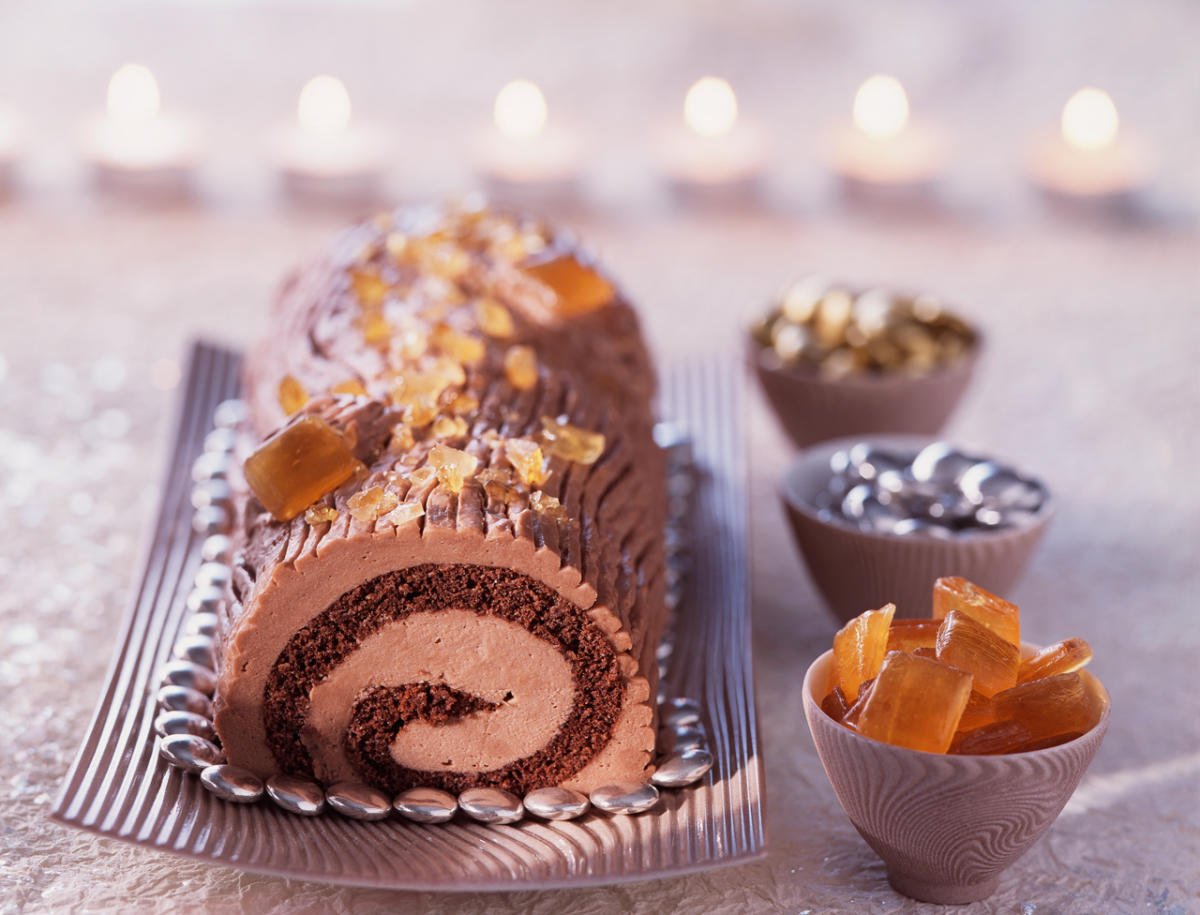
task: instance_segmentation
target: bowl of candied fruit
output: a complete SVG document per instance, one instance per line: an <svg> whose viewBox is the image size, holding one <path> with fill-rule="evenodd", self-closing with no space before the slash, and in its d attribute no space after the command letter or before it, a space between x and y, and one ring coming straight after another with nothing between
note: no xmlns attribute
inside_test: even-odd
<svg viewBox="0 0 1200 915"><path fill-rule="evenodd" d="M1093 654L1085 641L1074 637L1039 649L1020 641L1020 615L1017 606L961 578L941 578L934 585L931 619L896 618L894 604L859 614L836 633L833 646L809 667L803 687L805 713L820 758L838 799L855 828L885 862L889 881L898 892L926 902L956 904L982 900L994 892L1003 871L1032 846L1057 818L1098 749L1110 719L1109 696L1098 679L1085 669Z"/></svg>
<svg viewBox="0 0 1200 915"><path fill-rule="evenodd" d="M930 611L929 581L954 571L996 592L1007 593L1019 579L1053 516L1053 501L1046 483L1003 460L943 441L912 435L873 435L867 438L849 437L813 445L800 454L786 472L779 488L793 536L812 580L832 613L844 622L865 608L894 600L900 616L927 616Z"/></svg>
<svg viewBox="0 0 1200 915"><path fill-rule="evenodd" d="M971 378L981 344L978 331L929 295L909 295L885 289L853 290L815 275L795 282L751 328L748 341L750 363L771 406L787 434L800 447L831 438L873 432L936 434L947 421Z"/></svg>

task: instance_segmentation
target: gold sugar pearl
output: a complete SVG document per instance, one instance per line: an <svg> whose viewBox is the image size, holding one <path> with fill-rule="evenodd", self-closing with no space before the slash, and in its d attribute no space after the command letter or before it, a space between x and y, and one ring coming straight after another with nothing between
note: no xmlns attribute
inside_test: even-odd
<svg viewBox="0 0 1200 915"><path fill-rule="evenodd" d="M278 402L283 411L290 416L300 410L308 403L309 395L304 386L292 374L285 374L279 383L277 391Z"/></svg>
<svg viewBox="0 0 1200 915"><path fill-rule="evenodd" d="M536 354L531 346L521 345L509 347L504 356L504 369L506 377L513 387L522 391L532 390L538 383L538 364Z"/></svg>

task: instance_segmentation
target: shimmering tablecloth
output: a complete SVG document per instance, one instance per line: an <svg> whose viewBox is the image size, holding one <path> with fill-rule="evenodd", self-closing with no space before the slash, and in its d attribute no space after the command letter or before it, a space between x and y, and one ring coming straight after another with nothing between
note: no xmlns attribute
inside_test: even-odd
<svg viewBox="0 0 1200 915"><path fill-rule="evenodd" d="M944 294L986 330L988 349L981 373L948 431L954 438L1014 455L1055 488L1059 513L1016 594L1031 641L1086 636L1115 705L1111 732L1072 803L1045 838L1007 873L983 912L1200 912L1200 631L1195 608L1200 577L1200 489L1193 462L1199 453L1200 153L1195 117L1200 108L1200 7L1161 0L1110 8L1089 4L690 4L374 4L26 3L0 11L0 94L29 113L34 135L20 190L0 207L0 581L0 911L421 912L907 911L919 907L888 890L882 866L842 815L815 755L800 708L800 675L834 633L788 540L774 490L790 451L755 396L751 409L755 661L766 773L770 854L762 863L667 881L588 891L452 897L360 891L260 877L156 854L58 827L44 816L90 717L150 520L185 340L197 332L241 344L262 330L266 303L286 266L319 246L344 215L290 210L275 200L261 156L262 126L287 114L300 81L320 69L343 75L363 115L387 120L398 139L389 197L413 200L461 189L470 182L468 150L500 81L524 73L546 85L552 112L588 130L589 202L568 214L638 301L660 354L736 348L738 329L787 277L811 268L863 282L885 281ZM71 149L79 115L101 101L106 73L128 58L144 60L160 75L165 100L208 117L212 152L196 205L152 210L91 195ZM846 109L857 81L874 70L895 71L911 89L914 109L954 129L957 143L939 207L867 210L840 202L811 155L817 128ZM1151 136L1160 152L1156 184L1136 215L1116 222L1051 217L1020 180L1020 146L1076 86L1092 81L1113 92L1127 126ZM708 70L727 74L741 92L743 112L770 128L778 147L765 205L712 212L673 207L651 172L654 127L674 117L686 84Z"/></svg>

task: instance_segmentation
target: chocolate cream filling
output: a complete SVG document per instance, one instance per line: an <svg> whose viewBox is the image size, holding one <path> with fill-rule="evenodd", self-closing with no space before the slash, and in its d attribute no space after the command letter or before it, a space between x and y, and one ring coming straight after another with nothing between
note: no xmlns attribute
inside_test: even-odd
<svg viewBox="0 0 1200 915"><path fill-rule="evenodd" d="M362 641L385 626L413 614L453 609L494 616L515 623L556 648L568 663L574 680L573 704L567 718L547 744L526 756L491 771L421 771L397 764L388 749L407 723L418 721L437 727L471 715L485 715L497 704L440 683L408 683L398 686L367 685L356 697L352 719L343 741L347 755L363 782L394 792L416 786L431 786L457 792L473 786L492 786L520 792L561 783L581 770L608 744L623 703L625 687L612 644L578 607L531 577L508 569L466 564L426 564L386 573L347 592L293 636L275 662L265 685L263 713L269 747L283 772L314 777L314 765L300 735L309 714L311 690L353 654Z"/></svg>

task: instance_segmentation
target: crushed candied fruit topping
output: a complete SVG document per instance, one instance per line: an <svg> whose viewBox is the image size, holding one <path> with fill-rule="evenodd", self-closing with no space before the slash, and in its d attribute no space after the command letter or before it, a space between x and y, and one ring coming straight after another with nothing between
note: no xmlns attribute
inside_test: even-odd
<svg viewBox="0 0 1200 915"><path fill-rule="evenodd" d="M388 446L388 450L395 452L406 452L412 449L415 445L415 441L412 429L403 424L397 424L394 428Z"/></svg>
<svg viewBox="0 0 1200 915"><path fill-rule="evenodd" d="M448 406L450 412L456 415L466 415L474 412L479 406L479 400L472 395L462 392L455 397Z"/></svg>
<svg viewBox="0 0 1200 915"><path fill-rule="evenodd" d="M385 249L392 258L398 260L404 257L408 248L409 240L405 234L400 232L390 232L385 239Z"/></svg>
<svg viewBox="0 0 1200 915"><path fill-rule="evenodd" d="M556 497L538 490L531 494L529 502L531 508L538 513L549 517L557 521L566 520L567 516L565 509Z"/></svg>
<svg viewBox="0 0 1200 915"><path fill-rule="evenodd" d="M563 316L572 317L589 313L612 301L615 294L612 285L589 266L583 263L572 253L568 253L522 267L522 272L550 289L554 293L557 312Z"/></svg>
<svg viewBox="0 0 1200 915"><path fill-rule="evenodd" d="M413 487L418 488L423 487L435 478L437 474L435 469L431 466L424 466L412 471L409 478Z"/></svg>
<svg viewBox="0 0 1200 915"><path fill-rule="evenodd" d="M352 379L338 383L329 390L334 394L349 394L358 397L367 396L368 393L362 383L356 379Z"/></svg>
<svg viewBox="0 0 1200 915"><path fill-rule="evenodd" d="M484 298L477 301L475 305L475 314L480 330L487 336L503 339L511 337L515 331L514 322L511 314L505 306L493 299Z"/></svg>
<svg viewBox="0 0 1200 915"><path fill-rule="evenodd" d="M335 521L339 516L338 510L328 505L317 503L309 507L305 512L305 521L312 526Z"/></svg>
<svg viewBox="0 0 1200 915"><path fill-rule="evenodd" d="M383 516L382 520L397 527L422 517L425 513L423 505L419 502L413 501L403 501L395 509Z"/></svg>
<svg viewBox="0 0 1200 915"><path fill-rule="evenodd" d="M469 430L466 422L461 416L440 416L433 424L431 430L434 437L446 439L451 438L459 438L467 436Z"/></svg>
<svg viewBox="0 0 1200 915"><path fill-rule="evenodd" d="M461 363L470 364L477 362L483 358L486 353L486 347L480 339L459 332L445 324L440 323L434 326L431 336L431 343L442 352Z"/></svg>
<svg viewBox="0 0 1200 915"><path fill-rule="evenodd" d="M466 480L474 474L478 466L478 458L463 451L439 443L433 447L428 458L430 467L434 469L441 484L454 493L460 492Z"/></svg>
<svg viewBox="0 0 1200 915"><path fill-rule="evenodd" d="M524 345L517 345L508 348L504 356L504 370L507 378L514 388L523 391L531 390L536 386L538 379L538 365L536 355L532 347Z"/></svg>
<svg viewBox="0 0 1200 915"><path fill-rule="evenodd" d="M371 312L364 315L362 321L363 338L368 345L374 345L388 342L391 338L392 328L388 321L379 312Z"/></svg>
<svg viewBox="0 0 1200 915"><path fill-rule="evenodd" d="M557 418L542 416L541 421L543 428L541 437L546 450L551 455L560 457L566 460L583 464L594 464L603 453L606 446L606 440L604 434L587 431L568 422L564 415Z"/></svg>
<svg viewBox="0 0 1200 915"><path fill-rule="evenodd" d="M542 451L537 443L528 439L508 439L504 445L505 456L519 475L522 482L528 487L540 487L548 476Z"/></svg>
<svg viewBox="0 0 1200 915"><path fill-rule="evenodd" d="M377 272L362 270L352 270L350 276L352 286L360 304L367 308L376 308L382 304L388 292L388 286L382 279Z"/></svg>
<svg viewBox="0 0 1200 915"><path fill-rule="evenodd" d="M286 414L290 416L304 407L309 399L309 394L300 381L290 374L285 374L279 383L277 391L277 397L280 406Z"/></svg>
<svg viewBox="0 0 1200 915"><path fill-rule="evenodd" d="M351 496L347 502L347 506L353 518L357 521L364 524L372 522L396 508L399 502L396 494L380 486L373 486Z"/></svg>

